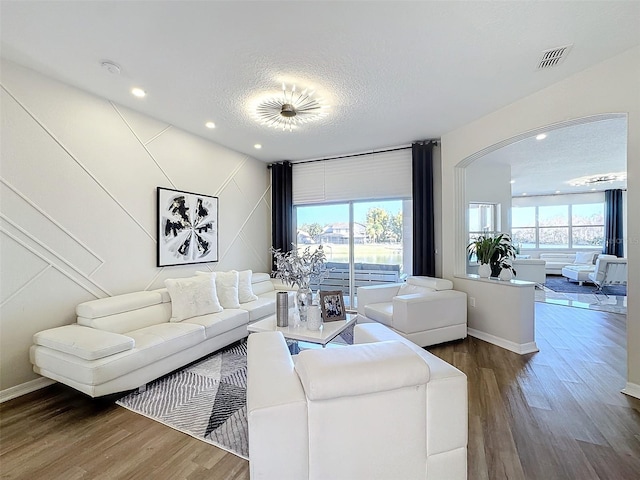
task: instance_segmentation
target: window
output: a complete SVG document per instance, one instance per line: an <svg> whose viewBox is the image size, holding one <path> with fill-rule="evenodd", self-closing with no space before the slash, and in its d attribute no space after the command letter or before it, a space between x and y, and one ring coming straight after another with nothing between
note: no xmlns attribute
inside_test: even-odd
<svg viewBox="0 0 640 480"><path fill-rule="evenodd" d="M604 243L604 203L590 203L584 204L525 206L514 206L512 210L512 237L515 244L524 249L530 248L549 249L571 249L602 247Z"/></svg>
<svg viewBox="0 0 640 480"><path fill-rule="evenodd" d="M591 204L576 205L572 206L572 243L575 248L585 247L604 246L604 203L597 203Z"/></svg>
<svg viewBox="0 0 640 480"><path fill-rule="evenodd" d="M536 207L514 207L512 210L512 240L514 244L518 245L522 248L536 248L536 241L537 237L536 230Z"/></svg>
<svg viewBox="0 0 640 480"><path fill-rule="evenodd" d="M498 228L499 205L488 203L476 203L470 202L468 210L468 243L471 243L481 235L493 235L498 233L499 227ZM475 262L475 257L472 257L469 262Z"/></svg>
<svg viewBox="0 0 640 480"><path fill-rule="evenodd" d="M321 283L323 290L342 289L347 303L353 309L356 304L355 294L358 286L370 284L383 283L410 271L412 234L411 227L412 159L410 147L399 147L383 151L343 158L293 163L293 203L295 207L294 217L297 223L299 248L311 244L322 244L326 250L328 262L333 269L331 276Z"/></svg>
<svg viewBox="0 0 640 480"><path fill-rule="evenodd" d="M545 248L556 249L569 248L569 205L560 205L558 206L538 206L538 248Z"/></svg>

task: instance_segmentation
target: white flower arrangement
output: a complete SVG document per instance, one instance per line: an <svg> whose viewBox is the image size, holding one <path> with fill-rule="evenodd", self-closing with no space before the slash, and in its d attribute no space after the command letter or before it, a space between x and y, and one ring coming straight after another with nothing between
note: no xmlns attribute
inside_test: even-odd
<svg viewBox="0 0 640 480"><path fill-rule="evenodd" d="M326 267L326 257L322 245L318 246L312 253L309 245L300 254L294 243L293 248L290 252L283 253L278 249L270 248L275 260L276 269L273 273L275 277L280 279L285 283L291 286L297 285L300 288L308 288L311 282L321 282L327 276L329 272Z"/></svg>

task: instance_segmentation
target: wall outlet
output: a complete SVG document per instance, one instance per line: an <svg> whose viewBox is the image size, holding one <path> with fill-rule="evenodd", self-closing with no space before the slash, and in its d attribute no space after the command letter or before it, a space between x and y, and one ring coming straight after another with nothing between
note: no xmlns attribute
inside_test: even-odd
<svg viewBox="0 0 640 480"><path fill-rule="evenodd" d="M475 307L476 305L476 299L473 297L469 297L469 304L471 307Z"/></svg>

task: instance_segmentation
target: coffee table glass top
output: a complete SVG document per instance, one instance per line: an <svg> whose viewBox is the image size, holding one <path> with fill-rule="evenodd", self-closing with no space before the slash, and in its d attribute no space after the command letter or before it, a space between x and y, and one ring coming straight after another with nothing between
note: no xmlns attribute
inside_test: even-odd
<svg viewBox="0 0 640 480"><path fill-rule="evenodd" d="M300 341L319 344L324 346L336 337L350 326L356 323L356 314L346 314L346 320L323 322L322 328L316 331L307 329L305 324L298 327L291 326L285 327L276 327L276 316L274 315L248 325L248 332L259 332L278 331L282 332L285 338Z"/></svg>

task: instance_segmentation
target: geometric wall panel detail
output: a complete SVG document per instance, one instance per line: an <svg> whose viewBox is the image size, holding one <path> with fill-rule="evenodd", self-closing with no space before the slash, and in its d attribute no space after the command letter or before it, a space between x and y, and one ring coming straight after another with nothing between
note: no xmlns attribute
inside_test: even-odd
<svg viewBox="0 0 640 480"><path fill-rule="evenodd" d="M3 162L0 178L0 251L2 291L0 324L3 347L0 351L0 374L3 390L34 380L28 357L32 334L36 331L73 322L75 307L80 301L139 290L163 287L165 279L192 276L196 270L249 269L258 272L270 271L270 243L269 172L264 163L141 114L9 62L2 61L1 114L4 140L0 145ZM156 190L158 186L220 197L218 222L220 261L207 264L157 268L156 263Z"/></svg>
<svg viewBox="0 0 640 480"><path fill-rule="evenodd" d="M35 244L50 252L84 274L89 275L105 262L63 227L57 223L37 206L4 180L0 178L0 202L2 214L13 226L17 228Z"/></svg>

